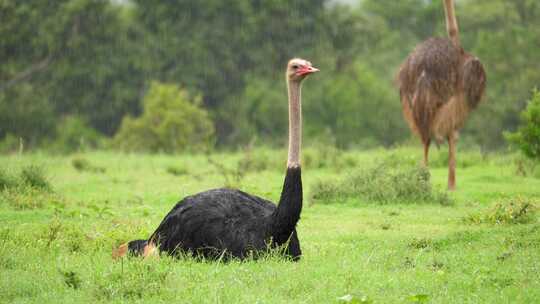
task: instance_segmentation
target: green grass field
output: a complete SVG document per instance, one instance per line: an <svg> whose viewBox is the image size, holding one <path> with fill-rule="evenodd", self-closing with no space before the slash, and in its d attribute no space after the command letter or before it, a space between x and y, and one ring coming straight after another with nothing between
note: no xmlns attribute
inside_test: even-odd
<svg viewBox="0 0 540 304"><path fill-rule="evenodd" d="M306 150L303 172L305 203L298 230L304 256L299 263L290 262L271 255L256 261L220 263L163 257L145 260L134 258L114 262L111 258L111 248L128 240L147 237L176 202L187 195L226 184L277 201L280 193L284 170L285 151L259 150L238 153L188 156L130 155L98 152L61 157L42 154L0 156L0 181L18 178L22 169L32 165L43 168L53 190L41 190L28 186L4 186L0 196L0 302L11 303L141 302L154 303L347 303L403 303L540 303L540 220L535 210L540 207L540 178L538 170L520 162L517 155L482 155L476 152L458 153L458 190L450 195L451 204L436 203L367 202L360 197L351 197L331 203L310 199L320 181L345 179L359 169L381 160L416 164L420 157L420 147L396 149L346 152ZM446 183L445 154L434 149L431 168L433 188L443 191ZM524 206L508 202L530 203L524 214L509 209Z"/></svg>

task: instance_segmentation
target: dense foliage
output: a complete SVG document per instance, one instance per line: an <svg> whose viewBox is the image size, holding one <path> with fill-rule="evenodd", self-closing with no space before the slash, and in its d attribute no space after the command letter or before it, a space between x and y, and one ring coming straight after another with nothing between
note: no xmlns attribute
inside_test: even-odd
<svg viewBox="0 0 540 304"><path fill-rule="evenodd" d="M508 134L508 139L521 150L525 156L535 160L540 160L540 91L535 90L531 99L528 103L527 107L521 114L521 121L520 126L517 132Z"/></svg>
<svg viewBox="0 0 540 304"><path fill-rule="evenodd" d="M124 117L140 115L143 109L143 97L153 81L178 84L192 94L202 94L202 106L210 115L215 126L217 143L222 146L244 144L256 137L267 143L283 144L286 131L286 99L283 68L288 58L298 56L310 59L323 71L304 87L307 136L334 143L341 147L389 145L402 141L410 136L401 115L394 77L400 64L417 43L433 35L445 35L443 1L406 0L400 1L363 0L351 5L340 5L341 1L315 0L242 1L184 0L154 2L139 0L120 1L102 0L15 1L0 0L0 37L0 140L10 147L24 141L26 147L47 146L63 135L58 132L67 117L76 117L102 135L111 137L116 134ZM504 144L503 131L516 129L529 90L540 83L540 57L538 39L540 35L540 3L528 0L465 0L456 2L464 47L482 60L488 73L487 101L471 117L463 133L465 139L487 148L496 148Z"/></svg>
<svg viewBox="0 0 540 304"><path fill-rule="evenodd" d="M130 116L124 117L121 126L114 139L115 144L121 149L131 151L167 152L192 151L199 151L208 147L211 142L214 131L214 127L206 111L200 108L200 97L190 98L187 92L174 85L166 84L161 84L154 82L143 99L143 114L135 119Z"/></svg>

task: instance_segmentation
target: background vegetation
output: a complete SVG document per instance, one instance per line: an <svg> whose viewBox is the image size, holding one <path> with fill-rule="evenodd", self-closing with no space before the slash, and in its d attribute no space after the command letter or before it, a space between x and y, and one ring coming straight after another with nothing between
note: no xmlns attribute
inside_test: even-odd
<svg viewBox="0 0 540 304"><path fill-rule="evenodd" d="M198 1L89 0L29 1L0 0L0 38L0 138L2 151L19 150L22 138L24 148L40 148L67 151L107 145L102 139L129 133L118 133L124 118L142 116L152 83L175 84L189 95L201 97L200 110L207 113L214 130L208 143L217 143L218 147L235 147L257 138L268 144L283 145L286 131L286 108L283 69L285 62L294 55L308 58L324 71L305 86L306 137L333 143L342 148L355 147L389 146L407 139L409 135L400 113L399 100L393 81L400 64L417 43L433 35L445 35L442 1L402 0L327 1L323 0L231 1L202 0ZM530 0L457 0L457 13L461 24L463 45L483 61L488 75L487 101L473 114L464 131L464 142L475 143L484 150L505 147L503 130L515 131L519 120L518 112L523 109L532 89L540 84L540 4ZM175 124L180 125L192 106L185 103L176 110L181 112ZM197 142L154 149L149 150L178 151ZM124 128L135 128L136 124L126 122Z"/></svg>
<svg viewBox="0 0 540 304"><path fill-rule="evenodd" d="M447 149L432 149L429 170L417 166L421 148L407 145L411 136L402 117L394 76L403 60L416 44L430 36L446 36L441 0L196 0L155 1L133 0L0 0L0 303L124 303L129 302L244 303L538 303L540 298L540 216L539 115L540 57L540 3L536 0L456 0L463 46L481 59L489 75L486 101L470 117L459 143L464 146L457 161L458 190L446 193ZM271 254L256 261L221 263L199 262L187 257L112 261L111 249L126 241L148 236L178 199L213 187L234 187L275 201L279 200L286 157L287 107L283 70L287 60L295 56L307 58L323 71L304 84L305 148L303 152L305 203L298 229L304 255L300 263L291 263ZM527 157L506 149L505 137Z"/></svg>

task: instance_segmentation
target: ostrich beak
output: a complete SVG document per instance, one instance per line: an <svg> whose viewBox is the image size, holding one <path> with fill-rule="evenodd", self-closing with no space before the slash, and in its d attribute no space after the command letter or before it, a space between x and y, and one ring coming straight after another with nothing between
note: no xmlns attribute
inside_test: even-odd
<svg viewBox="0 0 540 304"><path fill-rule="evenodd" d="M128 251L128 244L126 243L113 250L112 256L114 260L116 260L126 255Z"/></svg>
<svg viewBox="0 0 540 304"><path fill-rule="evenodd" d="M317 72L321 71L320 70L314 67L310 66L302 66L297 72L298 75L301 76Z"/></svg>

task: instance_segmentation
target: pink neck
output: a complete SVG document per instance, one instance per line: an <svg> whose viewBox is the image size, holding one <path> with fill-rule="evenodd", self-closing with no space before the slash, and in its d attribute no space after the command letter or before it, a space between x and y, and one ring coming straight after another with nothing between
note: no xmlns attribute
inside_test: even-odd
<svg viewBox="0 0 540 304"><path fill-rule="evenodd" d="M301 83L296 81L287 81L288 88L289 110L289 136L288 159L287 167L292 168L300 167L301 140L302 132L302 124L301 101Z"/></svg>

